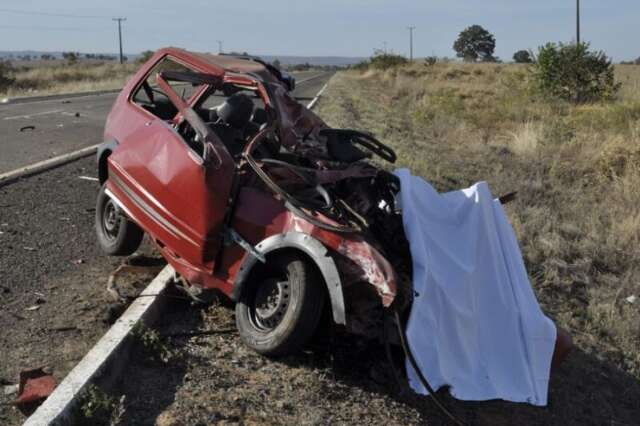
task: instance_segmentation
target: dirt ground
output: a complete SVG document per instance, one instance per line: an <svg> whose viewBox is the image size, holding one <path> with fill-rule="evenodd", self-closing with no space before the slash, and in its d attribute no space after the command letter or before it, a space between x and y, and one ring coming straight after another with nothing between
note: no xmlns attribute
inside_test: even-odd
<svg viewBox="0 0 640 426"><path fill-rule="evenodd" d="M235 329L233 309L223 304L195 306L177 300L158 327L161 343L139 344L134 356L116 388L108 391L116 400L124 396L124 412L118 424L175 426L182 425L235 424L404 424L450 425L429 399L412 394L406 387L401 388L396 385L382 345L353 337L333 334L324 328L305 351L297 355L275 360L257 355L242 344ZM541 408L499 401L471 403L454 400L441 390L438 394L452 412L468 425L630 425L637 424L640 386L636 380L594 354L594 348L581 344L554 375L551 383L549 407ZM402 370L400 353L395 352L396 369ZM158 355L164 353L165 363Z"/></svg>
<svg viewBox="0 0 640 426"><path fill-rule="evenodd" d="M20 370L48 366L58 383L67 374L106 331L121 309L106 296L105 288L109 274L124 260L105 256L96 246L94 234L94 207L98 186L96 182L81 180L78 176L92 176L95 171L95 161L93 157L0 188L0 349L0 386L17 384ZM0 425L21 424L26 417L10 404L15 398L15 394L7 395L0 391ZM144 274L130 277L121 276L119 284L146 285L152 276ZM146 245L143 251L151 255L150 247Z"/></svg>

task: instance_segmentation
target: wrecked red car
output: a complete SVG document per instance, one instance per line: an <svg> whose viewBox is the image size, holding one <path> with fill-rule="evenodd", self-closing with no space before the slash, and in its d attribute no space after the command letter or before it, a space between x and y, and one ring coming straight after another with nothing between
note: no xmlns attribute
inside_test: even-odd
<svg viewBox="0 0 640 426"><path fill-rule="evenodd" d="M258 352L271 355L287 353L301 346L313 333L325 308L329 309L334 322L355 333L380 337L383 327L383 308L394 304L401 312L410 302L411 259L400 215L393 204L400 185L394 175L366 160L371 157L393 163L397 157L392 150L367 133L351 130L333 129L289 95L294 83L291 77L257 59L194 53L174 48L158 50L123 89L106 121L105 141L98 151L99 180L102 186L97 200L96 223L98 240L104 251L112 255L129 255L137 249L146 232L165 258L191 286L219 290L236 302L236 322L243 341Z"/></svg>

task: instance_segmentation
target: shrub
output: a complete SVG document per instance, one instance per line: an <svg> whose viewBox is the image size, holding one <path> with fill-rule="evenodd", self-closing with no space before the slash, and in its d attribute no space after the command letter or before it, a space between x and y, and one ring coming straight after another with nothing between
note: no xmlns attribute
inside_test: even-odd
<svg viewBox="0 0 640 426"><path fill-rule="evenodd" d="M407 64L408 62L407 58L401 55L390 53L388 53L378 50L374 52L374 56L369 59L370 65L374 68L384 70Z"/></svg>
<svg viewBox="0 0 640 426"><path fill-rule="evenodd" d="M363 71L372 68L380 70L385 70L407 64L409 59L401 55L398 55L380 50L375 50L373 56L367 60L364 60L352 66L353 69Z"/></svg>
<svg viewBox="0 0 640 426"><path fill-rule="evenodd" d="M0 60L0 91L4 91L8 88L15 83L15 79L9 75L14 71L12 64L8 61L4 61Z"/></svg>
<svg viewBox="0 0 640 426"><path fill-rule="evenodd" d="M425 58L425 65L428 66L432 66L436 64L438 60L436 56L429 56Z"/></svg>
<svg viewBox="0 0 640 426"><path fill-rule="evenodd" d="M589 51L589 43L570 44L556 43L549 43L539 48L534 75L534 80L537 88L542 94L578 103L612 100L620 89L620 84L615 82L614 68L610 59L601 51Z"/></svg>

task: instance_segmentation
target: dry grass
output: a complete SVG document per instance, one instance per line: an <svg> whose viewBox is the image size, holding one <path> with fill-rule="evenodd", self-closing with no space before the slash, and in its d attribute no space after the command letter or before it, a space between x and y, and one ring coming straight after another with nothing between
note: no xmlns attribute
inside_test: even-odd
<svg viewBox="0 0 640 426"><path fill-rule="evenodd" d="M625 300L631 296L640 296L640 67L631 66L619 67L616 72L623 85L619 100L608 104L576 106L540 99L529 92L527 68L521 66L486 64L478 65L438 64L431 67L415 65L385 72L340 73L335 76L319 106L319 114L335 127L354 127L372 131L397 151L400 167L408 167L443 191L461 188L480 180L487 180L496 195L519 190L519 199L507 208L519 239L531 279L544 310L562 326L571 330L578 348L633 378L637 386L640 375L640 298L634 304Z"/></svg>
<svg viewBox="0 0 640 426"><path fill-rule="evenodd" d="M0 93L0 97L6 97L29 96L79 92L98 90L117 89L123 87L127 80L137 69L140 65L132 64L121 65L114 62L105 63L88 61L80 61L74 64L58 61L49 64L27 67L19 67L12 76L17 81L6 92Z"/></svg>

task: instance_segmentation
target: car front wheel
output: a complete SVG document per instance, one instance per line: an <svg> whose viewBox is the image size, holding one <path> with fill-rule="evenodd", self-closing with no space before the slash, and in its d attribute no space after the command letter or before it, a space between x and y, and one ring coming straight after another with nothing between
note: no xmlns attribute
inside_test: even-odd
<svg viewBox="0 0 640 426"><path fill-rule="evenodd" d="M254 279L246 283L235 309L236 324L243 342L252 349L264 355L273 356L289 354L296 351L310 339L317 327L322 314L325 298L324 285L318 272L308 259L298 253L280 253L268 258L267 264L256 274L252 274Z"/></svg>
<svg viewBox="0 0 640 426"><path fill-rule="evenodd" d="M101 188L97 198L95 223L98 242L102 250L110 255L119 256L126 256L135 252L140 245L144 234L141 228L136 224L127 218L115 201L106 194L106 182Z"/></svg>

